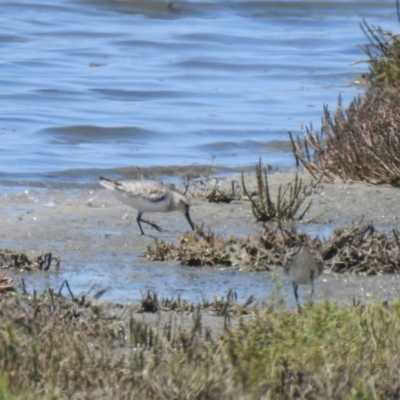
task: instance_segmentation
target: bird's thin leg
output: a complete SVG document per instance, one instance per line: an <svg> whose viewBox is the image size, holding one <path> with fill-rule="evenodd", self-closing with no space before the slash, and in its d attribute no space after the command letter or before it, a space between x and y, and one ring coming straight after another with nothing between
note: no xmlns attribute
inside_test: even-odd
<svg viewBox="0 0 400 400"><path fill-rule="evenodd" d="M136 220L137 220L138 225L140 229L142 235L145 235L140 222L141 220L142 212L139 212Z"/></svg>
<svg viewBox="0 0 400 400"><path fill-rule="evenodd" d="M314 282L312 279L311 284L311 289L312 287L311 291L310 302L311 306L313 304L314 290Z"/></svg>
<svg viewBox="0 0 400 400"><path fill-rule="evenodd" d="M139 212L137 219L137 221L141 231L141 234L144 235L144 232L141 226L140 222L141 222L145 223L149 225L153 228L160 232L164 231L163 230L161 227L156 224L149 221L144 220L141 218L143 213L144 212Z"/></svg>
<svg viewBox="0 0 400 400"><path fill-rule="evenodd" d="M158 225L149 221L148 221L141 219L141 222L143 222L149 225L153 228L160 232L162 232L165 230Z"/></svg>
<svg viewBox="0 0 400 400"><path fill-rule="evenodd" d="M292 282L294 293L295 298L299 314L300 312L301 314L301 307L299 303L298 294L297 289L298 291L298 285L296 283Z"/></svg>
<svg viewBox="0 0 400 400"><path fill-rule="evenodd" d="M311 306L313 304L314 290L314 271L311 271L311 277L310 275L311 285L311 291L310 302Z"/></svg>
<svg viewBox="0 0 400 400"><path fill-rule="evenodd" d="M190 225L192 230L194 231L195 229L190 217L189 211L188 207L185 214L185 216Z"/></svg>

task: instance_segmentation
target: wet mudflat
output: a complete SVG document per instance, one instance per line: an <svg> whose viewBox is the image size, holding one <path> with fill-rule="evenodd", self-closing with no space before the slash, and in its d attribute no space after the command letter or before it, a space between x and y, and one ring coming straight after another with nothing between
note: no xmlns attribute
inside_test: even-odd
<svg viewBox="0 0 400 400"><path fill-rule="evenodd" d="M291 287L280 271L275 274L268 272L250 272L238 265L234 267L204 267L198 268L181 266L178 261L150 262L143 255L143 251L157 239L175 243L188 228L186 219L180 214L150 214L146 217L162 226L166 231L159 233L145 226L146 236L141 236L136 221L136 211L122 204L108 191L99 188L68 191L48 190L31 190L17 194L8 194L0 197L0 205L3 216L3 228L1 232L2 247L24 252L33 257L49 251L61 259L59 272L24 272L5 270L6 275L14 278L17 289L23 278L28 291L44 289L50 287L57 290L66 278L74 295L80 295L87 292L95 285L92 291L108 288L101 300L122 303L139 302L147 291L155 291L159 297L175 298L179 297L196 304L214 297L224 297L230 288L237 293L238 301L243 302L252 294L259 303L267 302L276 284L276 280L281 280L287 304L293 306ZM315 220L296 225L298 230L322 237L328 237L334 228L347 226L363 217L365 222L373 222L374 226L387 232L397 227L400 213L399 190L389 186L372 186L360 183L349 183L337 182L333 184L324 184L309 197L313 199L313 206L305 219ZM351 302L354 297L362 301L380 299L390 301L397 297L400 278L397 274L367 277L342 274L338 275L325 274L316 283L316 300L325 298L340 302ZM205 224L223 237L234 236L258 236L263 227L255 222L248 200L241 199L228 204L209 203L192 195L192 218L195 224ZM276 191L279 184L292 181L293 173L276 173L269 176L272 194ZM308 299L309 287L300 288L300 295L303 300ZM250 174L247 179L250 188L254 183ZM301 175L305 182L311 180L306 173ZM221 185L229 185L232 178L227 178Z"/></svg>

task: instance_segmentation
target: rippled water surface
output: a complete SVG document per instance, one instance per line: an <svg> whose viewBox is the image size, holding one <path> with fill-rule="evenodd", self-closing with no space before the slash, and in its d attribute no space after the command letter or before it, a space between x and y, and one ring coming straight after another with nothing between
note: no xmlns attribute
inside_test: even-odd
<svg viewBox="0 0 400 400"><path fill-rule="evenodd" d="M215 164L238 169L254 163L261 155L266 163L287 167L293 164L287 143L287 130L299 132L300 123L319 125L323 102L334 108L338 95L342 94L346 105L361 90L351 83L367 68L366 64L348 65L364 56L357 45L366 41L359 26L362 18L388 29L396 29L395 3L391 0L363 2L337 1L195 1L169 2L156 0L128 1L16 0L2 3L0 42L2 56L0 63L1 155L0 182L9 184L15 181L89 181L98 173L92 170L135 166L144 167L177 165L208 164L211 156L216 156Z"/></svg>

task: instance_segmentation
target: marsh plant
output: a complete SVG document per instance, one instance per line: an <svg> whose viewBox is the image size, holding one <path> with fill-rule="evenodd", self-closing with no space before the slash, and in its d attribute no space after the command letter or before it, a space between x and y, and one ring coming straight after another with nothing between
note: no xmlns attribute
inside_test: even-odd
<svg viewBox="0 0 400 400"><path fill-rule="evenodd" d="M226 247L230 240L224 240L210 229L205 229L203 225L196 229L194 233L190 232L181 237L177 246L176 245L156 240L154 244L147 247L145 255L149 261L179 260L183 265L200 267L206 265L225 265L229 266L232 264L228 253Z"/></svg>
<svg viewBox="0 0 400 400"><path fill-rule="evenodd" d="M28 257L25 253L20 252L16 252L8 249L0 249L0 269L15 269L29 271L37 271L39 270L48 271L53 264L55 272L58 272L60 265L60 257L55 257L50 253L45 253L33 258Z"/></svg>
<svg viewBox="0 0 400 400"><path fill-rule="evenodd" d="M325 269L335 273L351 273L367 275L400 272L400 233L394 229L389 233L376 229L371 223L365 224L361 220L343 228L338 228L326 239L311 236L294 228L285 229L278 225L273 228L264 225L264 231L257 237L251 237L239 238L231 236L225 239L215 233L210 229L198 228L196 233L187 233L179 240L177 245L167 243L163 241L157 241L148 247L145 253L148 260L155 261L177 260L183 265L200 267L205 265L218 266L225 266L256 271L261 270L273 271L282 266L284 254L289 249L313 242L320 253L324 263Z"/></svg>
<svg viewBox="0 0 400 400"><path fill-rule="evenodd" d="M361 221L344 228L336 228L331 236L323 245L321 252L323 259L326 260L326 268L335 273L352 273L368 275L373 275L385 273L400 273L400 235L398 230L394 229L389 233L384 232L377 229L370 223L363 223Z"/></svg>
<svg viewBox="0 0 400 400"><path fill-rule="evenodd" d="M204 180L191 180L190 182L192 186L195 190L194 192L194 196L205 200L211 203L230 203L233 201L241 199L241 189L237 181L231 180L229 187L226 187L226 185L222 186L218 178L211 178L209 177Z"/></svg>
<svg viewBox="0 0 400 400"><path fill-rule="evenodd" d="M370 64L369 72L365 77L366 81L375 86L383 86L400 88L400 66L399 62L400 58L400 36L390 31L377 27L369 26L364 19L361 27L365 35L369 42L367 45L360 45L361 49L365 52L368 58L357 62L366 62Z"/></svg>
<svg viewBox="0 0 400 400"><path fill-rule="evenodd" d="M273 202L268 182L268 167L262 167L261 158L256 166L256 173L257 191L254 193L249 193L245 184L244 174L242 172L242 186L244 194L246 195L250 202L253 214L257 221L266 222L273 220L278 222L284 219L302 220L312 205L312 200L305 204L307 199L321 182L320 178L315 183L311 181L310 185L304 185L302 180L296 172L294 180L287 186L279 185L276 200Z"/></svg>
<svg viewBox="0 0 400 400"><path fill-rule="evenodd" d="M210 182L205 192L204 197L208 202L223 203L229 203L235 200L239 200L241 197L241 189L237 181L233 180L231 181L231 185L230 189L225 189L221 188L219 180L215 177L213 183Z"/></svg>
<svg viewBox="0 0 400 400"><path fill-rule="evenodd" d="M229 203L235 200L239 200L241 197L241 189L237 181L233 180L230 181L230 185L227 185L227 182L222 182L216 177L211 175L216 173L217 169L213 168L213 164L215 157L211 156L210 162L205 172L201 178L193 178L187 177L187 189L190 185L190 194L195 197L205 200L211 203Z"/></svg>
<svg viewBox="0 0 400 400"><path fill-rule="evenodd" d="M336 177L346 180L366 181L373 184L380 184L385 183L395 186L400 186L400 112L400 91L396 90L376 89L370 89L364 99L356 98L345 112L340 99L334 117L329 112L327 106L324 106L323 124L320 132L314 131L312 125L304 129L302 133L304 139L296 138L289 132L292 145L292 151L297 161L303 164L312 176L316 179L325 177L333 182Z"/></svg>
<svg viewBox="0 0 400 400"><path fill-rule="evenodd" d="M124 308L108 311L100 305L79 304L61 297L55 297L51 302L47 296L41 296L34 300L8 299L0 303L0 397L6 399L133 399L235 399L248 400L258 398L289 399L396 399L399 391L398 374L400 363L400 301L391 305L378 303L374 304L337 305L327 301L316 303L312 308L304 307L302 315L282 306L252 307L215 331L206 325L202 310L196 306L191 315L191 326L182 326L175 317L164 323L159 322L151 326ZM224 301L219 303L221 318L227 319L226 310L235 299L233 293Z"/></svg>
<svg viewBox="0 0 400 400"><path fill-rule="evenodd" d="M368 57L367 61L370 65L370 72L365 76L370 86L364 97L358 97L353 100L348 108L344 110L340 97L335 114L332 116L326 105L323 109L323 120L320 132L314 130L312 126L303 128L301 137L295 137L289 132L293 153L298 164L302 163L314 178L325 177L331 181L338 177L344 180L366 181L373 184L386 183L395 186L400 186L400 64L400 43L399 36L378 28L373 28L364 23L363 28L370 43L366 46L362 46Z"/></svg>

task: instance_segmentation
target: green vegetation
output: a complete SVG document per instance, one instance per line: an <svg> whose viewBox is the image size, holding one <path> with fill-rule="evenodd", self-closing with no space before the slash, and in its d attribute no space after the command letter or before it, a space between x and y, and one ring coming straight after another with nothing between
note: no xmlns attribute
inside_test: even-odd
<svg viewBox="0 0 400 400"><path fill-rule="evenodd" d="M302 314L283 308L278 298L265 309L244 307L243 312L218 332L203 329L202 312L197 306L193 312L193 324L191 329L183 329L175 318L154 328L123 310L117 315L112 315L98 305L82 304L59 297L44 296L36 301L9 299L0 302L0 365L2 372L0 383L0 398L15 399L110 399L158 399L163 398L186 399L247 399L262 398L285 399L339 399L360 399L397 398L399 389L398 372L400 365L400 303L338 306L326 301L304 309ZM234 298L230 294L230 299L222 303L222 310Z"/></svg>
<svg viewBox="0 0 400 400"><path fill-rule="evenodd" d="M361 62L368 62L370 65L369 73L365 77L367 81L374 86L386 86L390 88L400 88L400 36L394 34L390 31L384 30L379 27L370 27L364 20L361 26L369 42L369 45L362 45L360 46L369 58Z"/></svg>

